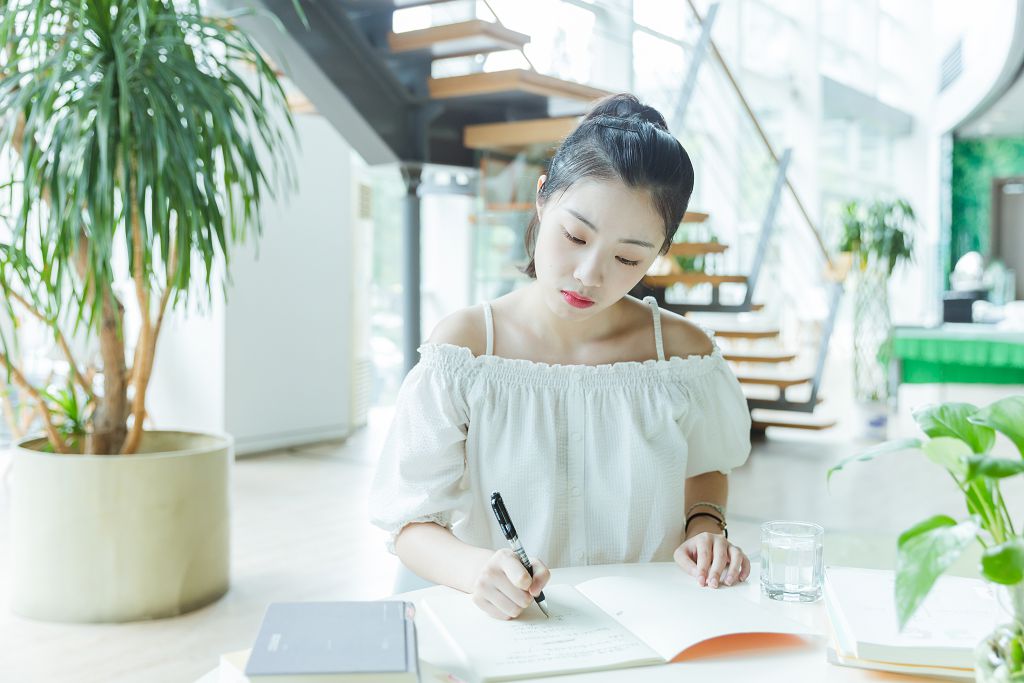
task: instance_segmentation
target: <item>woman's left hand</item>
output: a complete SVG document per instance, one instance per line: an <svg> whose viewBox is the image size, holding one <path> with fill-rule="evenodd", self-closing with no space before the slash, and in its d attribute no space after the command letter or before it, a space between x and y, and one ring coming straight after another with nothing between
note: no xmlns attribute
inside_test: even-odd
<svg viewBox="0 0 1024 683"><path fill-rule="evenodd" d="M721 583L729 587L738 581L745 581L750 573L750 562L744 552L737 546L730 543L721 533L701 532L690 537L674 551L674 561L696 579L699 585L717 588Z"/></svg>

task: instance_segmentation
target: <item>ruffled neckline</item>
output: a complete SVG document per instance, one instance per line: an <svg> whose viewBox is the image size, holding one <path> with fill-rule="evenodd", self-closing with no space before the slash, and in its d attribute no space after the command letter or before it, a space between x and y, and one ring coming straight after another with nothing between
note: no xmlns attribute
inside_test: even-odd
<svg viewBox="0 0 1024 683"><path fill-rule="evenodd" d="M562 364L490 355L474 355L469 348L448 343L424 343L418 349L422 363L473 373L480 373L518 383L564 384L568 381L590 381L600 383L629 383L649 381L658 377L675 379L700 376L725 365L721 350L712 338L712 353L704 355L673 356L664 360L620 361L608 364Z"/></svg>

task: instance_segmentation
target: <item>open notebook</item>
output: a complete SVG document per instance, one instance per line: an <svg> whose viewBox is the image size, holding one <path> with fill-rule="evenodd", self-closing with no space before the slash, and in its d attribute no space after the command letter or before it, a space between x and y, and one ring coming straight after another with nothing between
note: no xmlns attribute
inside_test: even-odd
<svg viewBox="0 0 1024 683"><path fill-rule="evenodd" d="M481 681L499 681L536 676L633 667L670 662L692 645L718 636L743 633L810 634L814 628L790 620L748 598L747 584L717 589L699 588L692 578L680 572L671 578L662 574L652 579L612 576L589 580L575 585L560 584L544 588L551 617L546 619L534 603L517 620L501 621L487 615L472 603L470 596L452 591L420 600L420 612L432 618L466 666Z"/></svg>

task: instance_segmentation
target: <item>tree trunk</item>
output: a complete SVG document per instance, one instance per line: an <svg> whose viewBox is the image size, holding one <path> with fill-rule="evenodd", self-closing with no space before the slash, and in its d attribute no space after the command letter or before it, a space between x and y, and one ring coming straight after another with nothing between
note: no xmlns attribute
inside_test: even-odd
<svg viewBox="0 0 1024 683"><path fill-rule="evenodd" d="M96 410L93 417L93 430L87 442L87 452L94 454L119 454L127 434L127 418L129 414L128 389L123 322L123 307L108 288L102 295L102 318L99 334L104 388L102 396L98 397Z"/></svg>

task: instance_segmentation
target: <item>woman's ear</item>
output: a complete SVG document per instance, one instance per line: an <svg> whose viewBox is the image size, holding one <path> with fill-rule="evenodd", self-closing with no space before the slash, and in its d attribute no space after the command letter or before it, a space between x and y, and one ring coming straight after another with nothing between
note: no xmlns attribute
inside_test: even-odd
<svg viewBox="0 0 1024 683"><path fill-rule="evenodd" d="M546 175L542 175L538 179L537 184L537 188L536 207L538 218L540 218L541 212L540 192L543 186L546 181Z"/></svg>

